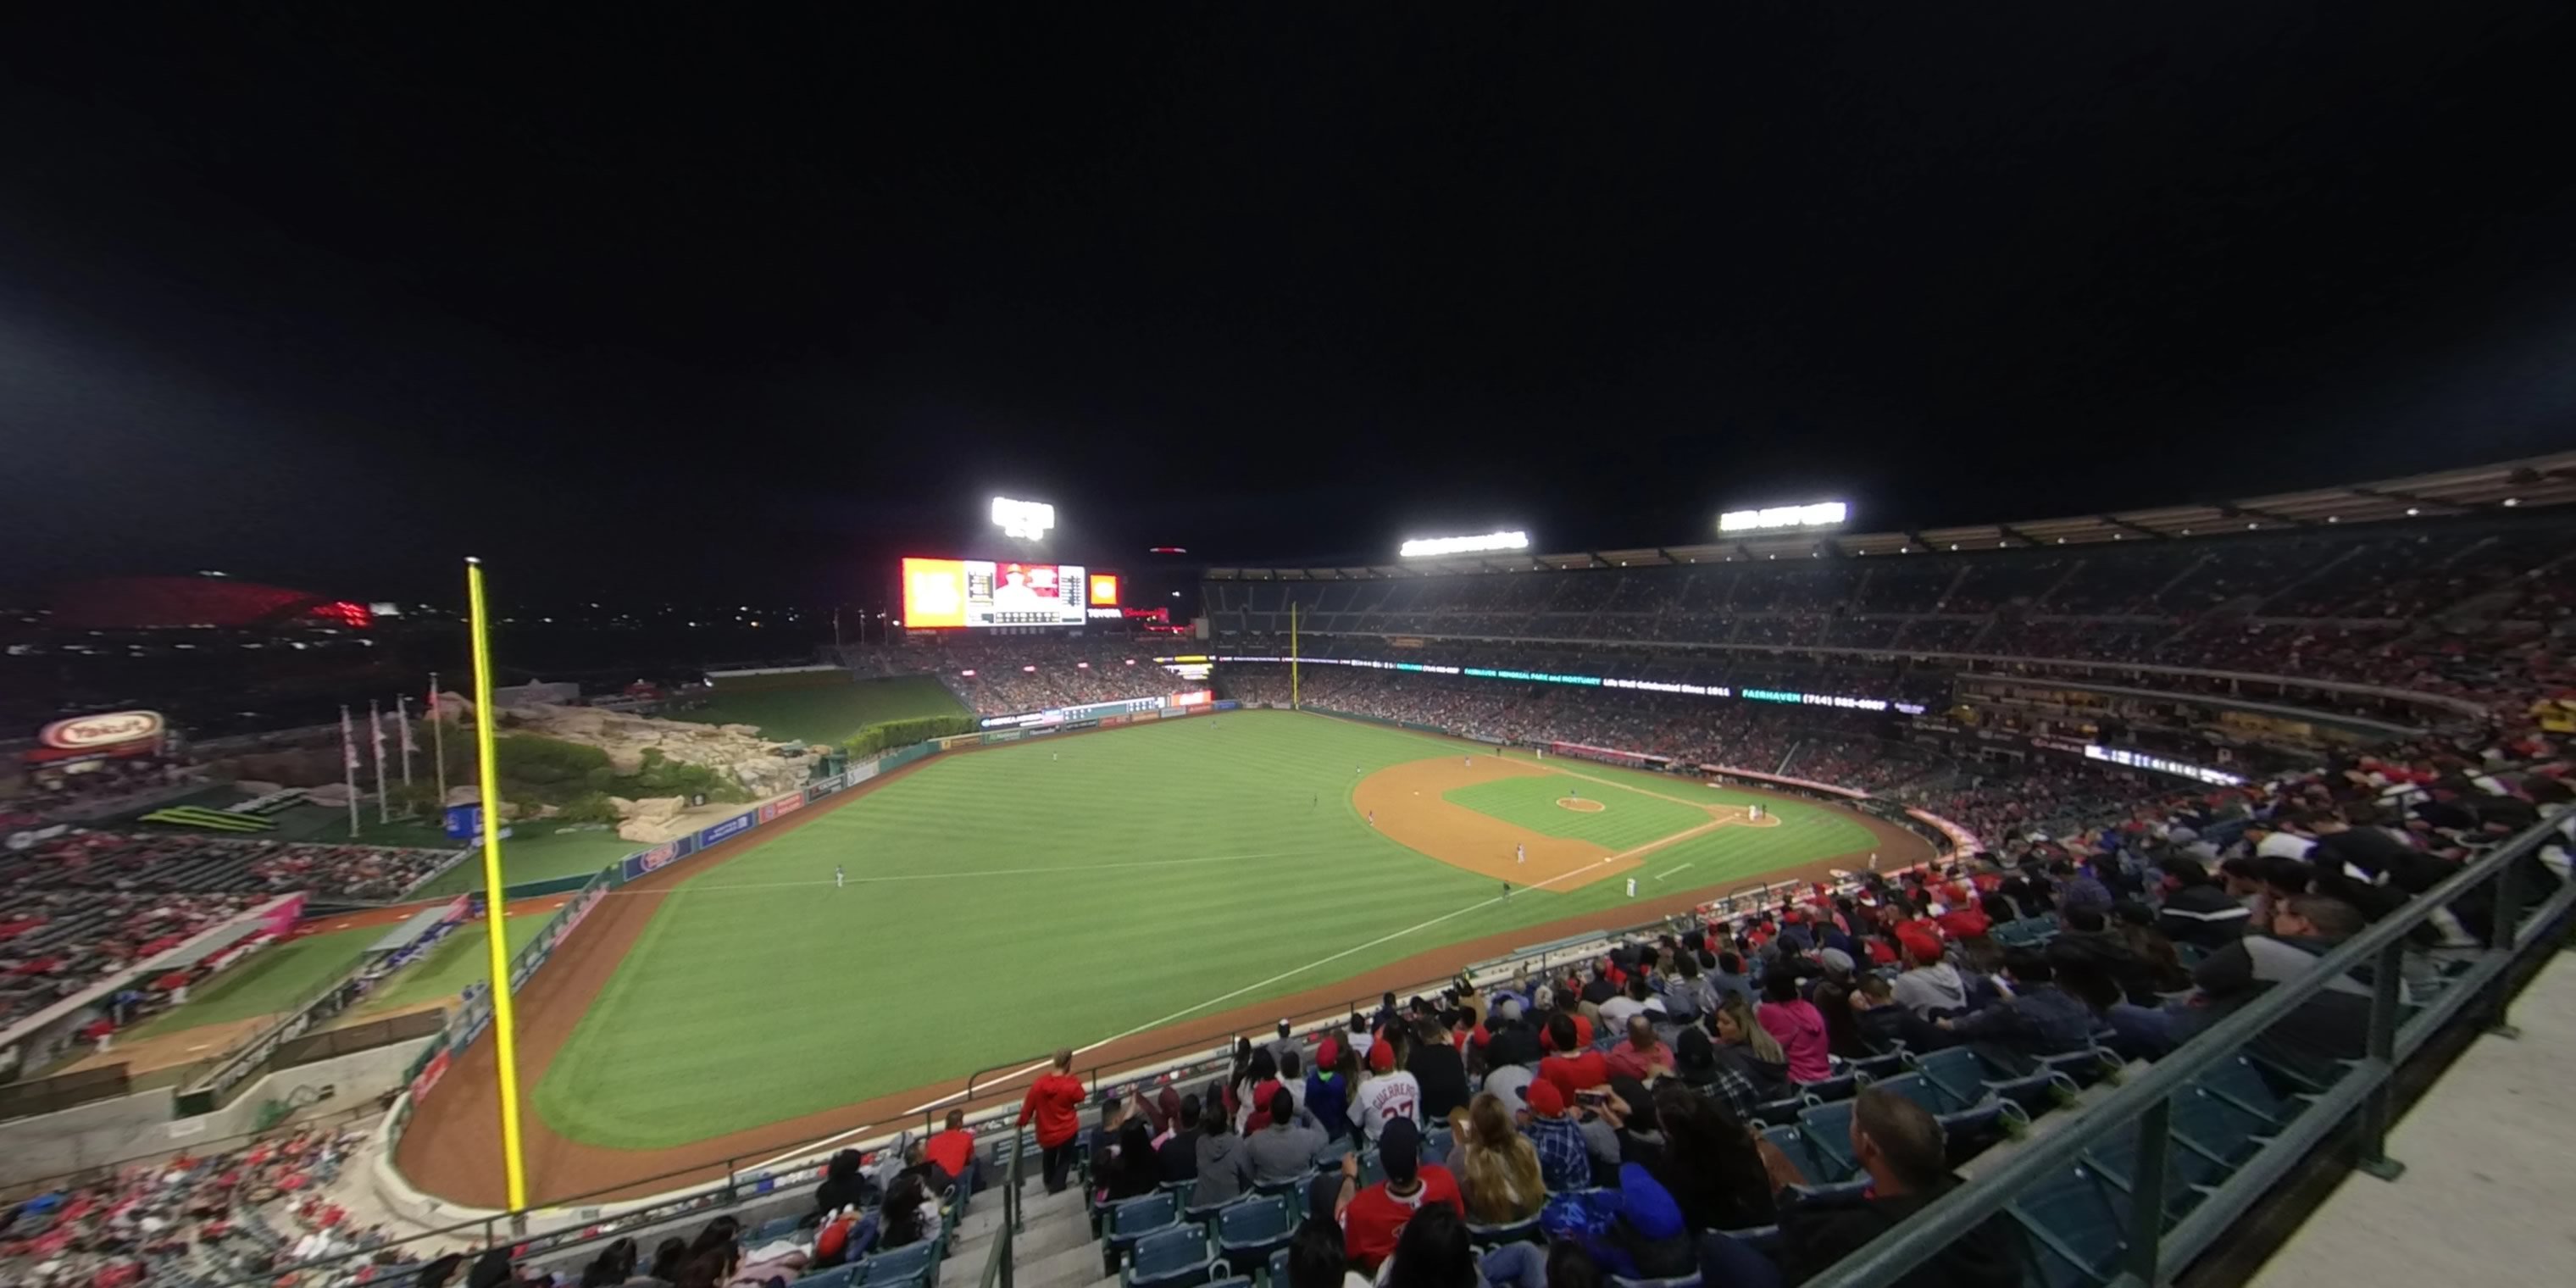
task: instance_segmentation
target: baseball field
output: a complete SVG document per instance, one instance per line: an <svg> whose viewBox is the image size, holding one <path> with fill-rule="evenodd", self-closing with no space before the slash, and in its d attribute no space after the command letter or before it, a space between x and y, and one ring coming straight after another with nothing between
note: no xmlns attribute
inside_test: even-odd
<svg viewBox="0 0 2576 1288"><path fill-rule="evenodd" d="M1903 831L1836 808L1582 762L1545 759L1311 713L1241 711L1012 744L934 758L617 891L522 995L520 1043L534 1193L560 1197L703 1161L799 1143L919 1113L972 1070L998 1066L987 1085L1058 1045L1103 1062L1334 1008L1564 934L1643 921L1770 875L1918 860L1929 848ZM497 1198L488 1041L449 1072L404 1136L400 1162L417 1185L455 1201L488 1205Z"/></svg>

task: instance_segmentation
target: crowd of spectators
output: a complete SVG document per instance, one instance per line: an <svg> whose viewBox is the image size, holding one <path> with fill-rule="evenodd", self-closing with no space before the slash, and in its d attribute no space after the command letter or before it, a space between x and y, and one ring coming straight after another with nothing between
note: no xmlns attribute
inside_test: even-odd
<svg viewBox="0 0 2576 1288"><path fill-rule="evenodd" d="M367 1136L361 1127L299 1126L234 1149L127 1165L98 1179L46 1191L10 1204L0 1230L0 1281L32 1288L123 1288L150 1283L224 1282L260 1278L284 1266L385 1246L392 1238L380 1227L356 1228L345 1209L318 1197ZM391 1280L408 1255L390 1250L365 1262L366 1278Z"/></svg>
<svg viewBox="0 0 2576 1288"><path fill-rule="evenodd" d="M1804 1283L1962 1183L1952 1169L2002 1133L1971 1137L1896 1090L1851 1089L1838 1070L1965 1047L1983 1070L2045 1079L2082 1061L2158 1059L2446 878L2484 847L2556 813L2563 840L2534 858L2530 881L2565 882L2576 831L2563 748L2516 743L2473 750L2427 746L2223 794L2127 800L2120 822L2058 838L2017 834L2006 852L1856 881L1718 920L1687 919L1582 964L1478 992L1460 986L1401 1005L1393 995L1322 1036L1299 1077L1300 1042L1239 1046L1230 1073L1194 1094L1160 1083L1110 1113L1131 1130L1093 1138L1092 1176L1141 1175L1130 1189L1104 1188L1102 1200L1183 1184L1196 1204L1312 1173L1286 1288L1341 1288L1346 1278L1527 1287L1699 1274L1702 1282L1762 1286ZM2339 978L2247 1049L2265 1074L2312 1086L2364 1051L2371 980ZM1758 1126L1798 1095L1839 1081L1854 1100L1848 1149L1859 1178L1813 1177ZM2029 1252L2019 1223L1998 1217L1933 1257L1906 1282L2003 1287L2023 1283ZM2439 984L2444 953L2488 941L2493 906L2470 896L2436 921L2452 939L2409 951L2400 1000ZM1474 1251L1466 1229L1534 1222L1547 1239Z"/></svg>
<svg viewBox="0 0 2576 1288"><path fill-rule="evenodd" d="M2576 563L2562 559L2570 538L2562 520L2539 516L2503 526L2451 525L2126 543L2072 550L2009 550L1821 560L1811 565L1769 561L1339 582L1209 581L1210 624L1224 643L1283 635L1290 598L1305 606L1304 627L1344 648L1344 637L1424 636L1449 642L1573 648L1637 641L1777 650L1866 649L2129 662L2367 684L2468 698L2518 710L2539 695L2576 689L2565 648L2576 599Z"/></svg>
<svg viewBox="0 0 2576 1288"><path fill-rule="evenodd" d="M1526 684L1334 666L1302 668L1296 696L1304 705L1506 742L1569 742L1670 758L1687 765L1709 764L1818 781L1861 790L1883 790L1954 766L1945 755L1869 733L1879 721L1865 714L1806 708L1780 708L1632 691ZM1288 703L1289 680L1284 667L1238 666L1219 671L1220 694L1245 702Z"/></svg>
<svg viewBox="0 0 2576 1288"><path fill-rule="evenodd" d="M286 893L300 890L326 897L366 900L394 900L436 873L454 857L452 851L348 844L308 844L174 832L136 833L86 829L69 831L0 857L0 891L26 887L158 891L172 893Z"/></svg>
<svg viewBox="0 0 2576 1288"><path fill-rule="evenodd" d="M909 641L895 645L843 648L844 659L858 674L880 676L928 674L936 677L977 715L1000 715L1174 693L1191 687L1154 664L1157 648L1169 653L1169 641L1134 641L1122 637L1057 634L1006 635L986 638L968 634Z"/></svg>
<svg viewBox="0 0 2576 1288"><path fill-rule="evenodd" d="M393 899L420 883L453 857L446 852L356 845L309 845L186 834L66 830L0 855L0 1027L104 982L119 982L157 955L281 895L302 891L338 899ZM167 1003L180 982L133 980L127 1001L98 1019L101 1034Z"/></svg>

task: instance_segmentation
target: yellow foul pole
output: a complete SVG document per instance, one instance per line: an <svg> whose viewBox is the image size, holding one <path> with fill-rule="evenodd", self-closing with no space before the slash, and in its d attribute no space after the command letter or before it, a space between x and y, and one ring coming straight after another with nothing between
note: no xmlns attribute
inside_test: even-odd
<svg viewBox="0 0 2576 1288"><path fill-rule="evenodd" d="M504 1165L509 1209L516 1211L526 1207L516 1067L513 1005L509 988L509 965L500 838L500 796L496 765L495 724L486 603L480 559L467 558L474 673L474 695L483 858L487 905L486 915Z"/></svg>
<svg viewBox="0 0 2576 1288"><path fill-rule="evenodd" d="M1292 710L1299 707L1298 626L1298 606L1292 598L1291 603L1291 648Z"/></svg>

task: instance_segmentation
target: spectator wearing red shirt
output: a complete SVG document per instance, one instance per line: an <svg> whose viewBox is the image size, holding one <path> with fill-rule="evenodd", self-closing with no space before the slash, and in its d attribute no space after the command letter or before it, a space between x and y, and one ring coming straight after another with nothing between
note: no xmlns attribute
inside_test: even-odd
<svg viewBox="0 0 2576 1288"><path fill-rule="evenodd" d="M1556 995L1560 1007L1541 1029L1541 1046L1544 1051L1561 1052L1590 1046L1594 1039L1592 1020L1575 1010L1574 994L1567 992ZM1556 1033L1555 1020L1560 1017L1569 1021L1572 1031L1571 1046L1561 1045Z"/></svg>
<svg viewBox="0 0 2576 1288"><path fill-rule="evenodd" d="M1538 1077L1555 1085L1569 1103L1573 1102L1578 1091L1607 1084L1610 1073L1607 1060L1601 1053L1578 1043L1571 1018L1561 1013L1549 1019L1548 1032L1558 1051L1574 1050L1574 1055L1552 1054L1540 1062Z"/></svg>
<svg viewBox="0 0 2576 1288"><path fill-rule="evenodd" d="M963 1110L952 1109L948 1113L944 1130L924 1142L924 1158L942 1169L961 1188L961 1195L974 1192L975 1137L973 1132L965 1128Z"/></svg>
<svg viewBox="0 0 2576 1288"><path fill-rule="evenodd" d="M1387 1179L1363 1189L1356 1186L1360 1163L1356 1155L1345 1155L1342 1161L1342 1181L1335 1205L1336 1218L1343 1228L1346 1257L1361 1271L1372 1275L1396 1246L1404 1226L1420 1208L1433 1204L1445 1204L1463 1220L1464 1200L1453 1176L1439 1164L1422 1164L1419 1159L1419 1130L1408 1120L1389 1121L1379 1143L1379 1158Z"/></svg>
<svg viewBox="0 0 2576 1288"><path fill-rule="evenodd" d="M1034 1119L1036 1139L1042 1150L1043 1176L1048 1193L1060 1193L1065 1189L1079 1133L1078 1110L1084 1096L1083 1084L1069 1073L1074 1053L1068 1048L1057 1051L1052 1071L1038 1079L1026 1094L1017 1125L1028 1126Z"/></svg>

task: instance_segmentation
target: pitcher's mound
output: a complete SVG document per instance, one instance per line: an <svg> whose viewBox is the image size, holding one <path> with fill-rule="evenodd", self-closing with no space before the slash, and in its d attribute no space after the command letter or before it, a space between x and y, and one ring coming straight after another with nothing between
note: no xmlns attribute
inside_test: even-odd
<svg viewBox="0 0 2576 1288"><path fill-rule="evenodd" d="M1557 807L1579 812L1600 812L1606 810L1606 805L1600 801L1575 797L1557 798L1554 803Z"/></svg>

